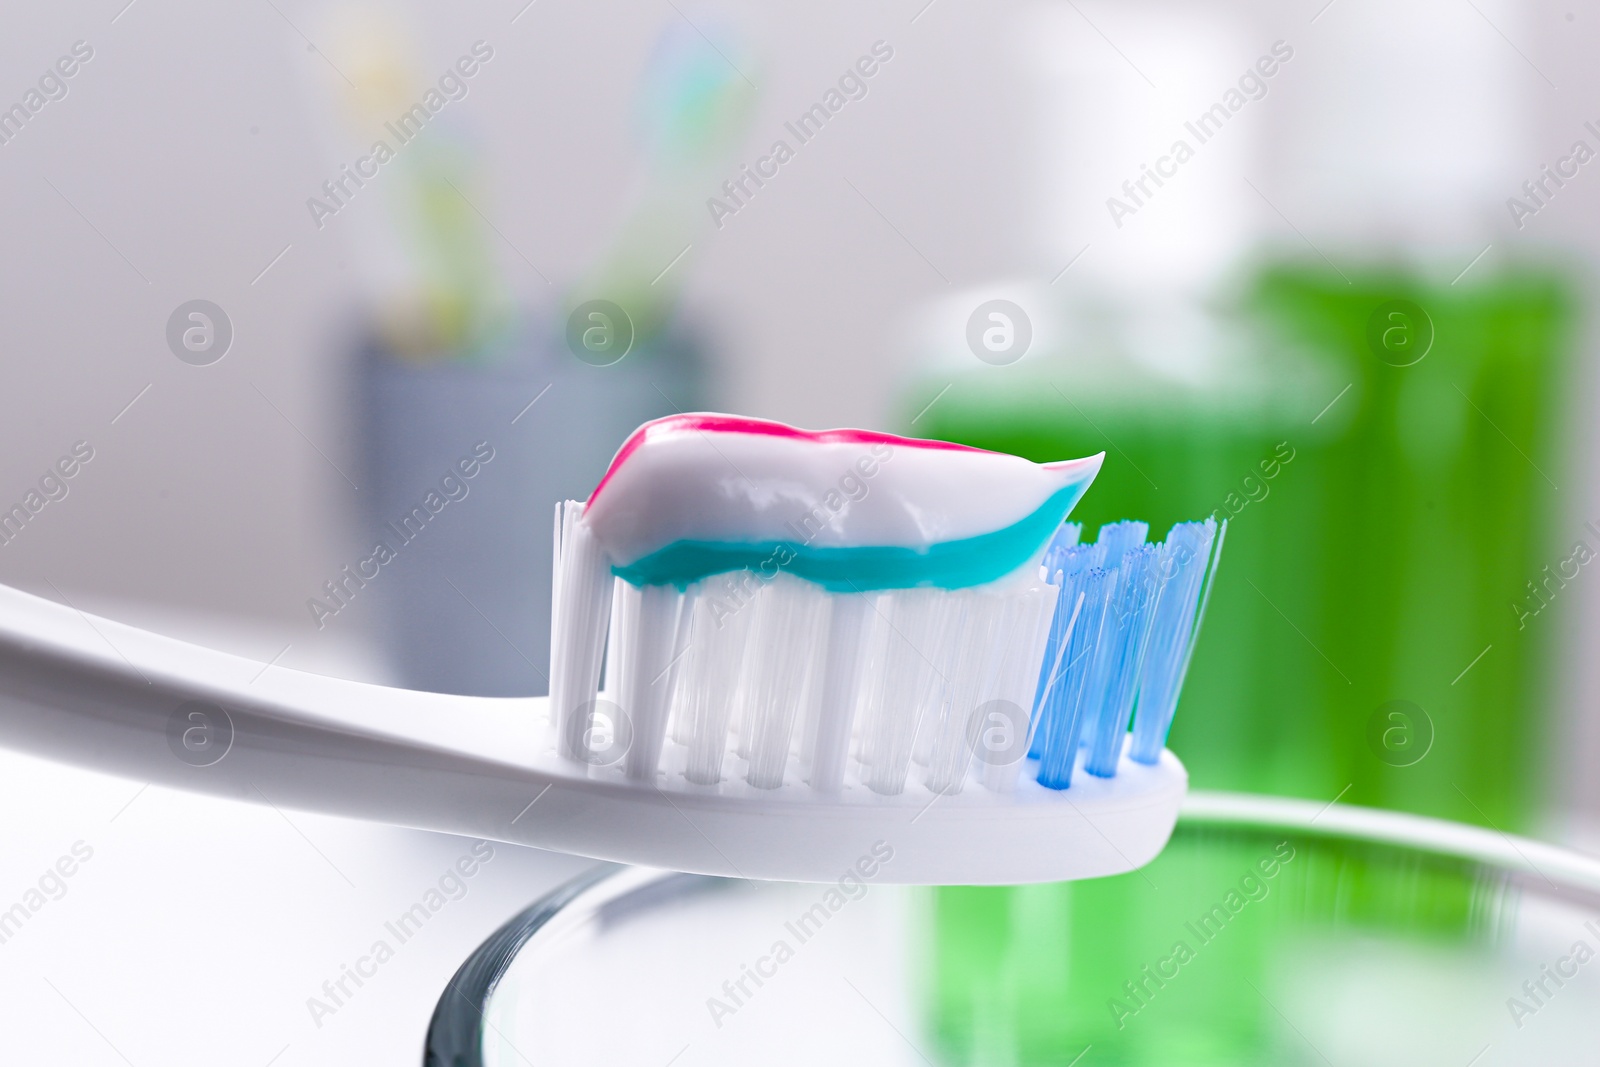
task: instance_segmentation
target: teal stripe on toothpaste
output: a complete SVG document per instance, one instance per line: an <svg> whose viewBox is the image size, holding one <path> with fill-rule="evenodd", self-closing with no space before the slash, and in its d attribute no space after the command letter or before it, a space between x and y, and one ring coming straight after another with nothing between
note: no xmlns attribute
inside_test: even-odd
<svg viewBox="0 0 1600 1067"><path fill-rule="evenodd" d="M711 575L749 569L769 578L781 572L811 581L834 593L921 587L955 589L981 585L1012 573L1035 556L1082 496L1086 484L1064 486L1030 515L1007 527L966 539L937 543L925 549L892 546L828 547L787 540L749 543L696 540L679 540L626 566L613 566L613 574L634 585L674 585L681 589Z"/></svg>

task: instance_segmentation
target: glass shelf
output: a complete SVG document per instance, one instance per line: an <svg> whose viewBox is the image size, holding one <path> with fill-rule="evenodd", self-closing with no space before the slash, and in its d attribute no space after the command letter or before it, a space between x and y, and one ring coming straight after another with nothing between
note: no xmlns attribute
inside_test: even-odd
<svg viewBox="0 0 1600 1067"><path fill-rule="evenodd" d="M1592 1058L1600 1022L1600 861L1525 839L1422 817L1264 797L1195 792L1166 852L1142 871L1094 881L1023 887L899 887L880 883L893 866L892 842L862 842L860 868L826 884L758 883L602 865L535 904L498 931L458 972L439 1003L428 1035L428 1063L455 1067L590 1064L692 1067L698 1064L867 1062L878 1065L1081 1064L1468 1067L1577 1062Z"/></svg>

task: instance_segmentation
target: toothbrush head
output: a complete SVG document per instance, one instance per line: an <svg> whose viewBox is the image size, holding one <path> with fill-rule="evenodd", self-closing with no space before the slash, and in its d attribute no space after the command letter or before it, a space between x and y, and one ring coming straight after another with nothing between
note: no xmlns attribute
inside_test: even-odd
<svg viewBox="0 0 1600 1067"><path fill-rule="evenodd" d="M1170 835L1187 782L1181 763L1163 748L1222 538L1213 520L1177 525L1163 544L1147 544L1145 523L1109 524L1091 546L1064 520L1097 474L1103 456L1045 464L962 446L852 430L807 431L760 420L697 413L648 423L628 438L590 499L557 507L549 741L554 758L618 804L654 807L663 822L629 838L616 857L704 873L803 880L837 877L834 867L877 839L891 841L901 861L892 878L910 882L1011 883L1113 874L1149 861Z"/></svg>
<svg viewBox="0 0 1600 1067"><path fill-rule="evenodd" d="M536 775L523 783L520 803L501 804L513 815L535 797L538 803L514 826L464 831L567 853L647 867L751 880L834 883L876 845L894 854L872 879L878 884L1011 885L1102 877L1130 871L1151 862L1167 844L1187 791L1187 773L1178 758L1165 751L1153 766L1123 759L1114 778L1083 774L1065 791L1048 788L1026 774L1004 793L979 786L952 793L938 793L914 775L899 794L885 797L851 777L836 794L819 791L797 772L778 788L758 788L740 776L749 762L730 754L718 785L698 786L687 777L687 748L669 741L654 784L631 781L608 750L610 737L617 736L614 704L600 703L590 726L596 749L576 766L547 748L525 764ZM482 826L483 819L468 818L463 827Z"/></svg>

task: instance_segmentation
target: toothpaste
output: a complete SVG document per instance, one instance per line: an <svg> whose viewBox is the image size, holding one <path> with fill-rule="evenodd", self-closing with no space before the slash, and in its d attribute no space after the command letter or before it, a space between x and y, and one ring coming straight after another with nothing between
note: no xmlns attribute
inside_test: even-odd
<svg viewBox="0 0 1600 1067"><path fill-rule="evenodd" d="M962 445L856 430L804 431L776 422L712 414L686 414L648 422L628 437L585 506L584 519L609 558L614 574L635 585L674 585L681 588L711 575L743 569L778 569L836 592L919 587L962 588L994 581L1038 560L1048 540L1090 485L1104 456L1044 464Z"/></svg>

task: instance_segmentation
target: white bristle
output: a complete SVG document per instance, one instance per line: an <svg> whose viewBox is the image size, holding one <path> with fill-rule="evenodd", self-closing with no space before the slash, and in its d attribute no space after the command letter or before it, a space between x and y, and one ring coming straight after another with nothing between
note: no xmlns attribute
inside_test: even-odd
<svg viewBox="0 0 1600 1067"><path fill-rule="evenodd" d="M852 728L851 755L863 769L872 763L871 743L874 733L872 726L878 710L873 702L878 688L873 682L884 669L892 631L884 617L888 599L884 593L863 594L868 610L864 616L860 658L855 685L855 714Z"/></svg>
<svg viewBox="0 0 1600 1067"><path fill-rule="evenodd" d="M886 796L903 792L918 731L926 714L941 702L948 680L937 664L942 657L946 637L959 614L959 600L947 591L931 589L895 590L880 598L878 624L886 630L881 647L882 661L868 679L870 715L866 724L863 780L870 789Z"/></svg>
<svg viewBox="0 0 1600 1067"><path fill-rule="evenodd" d="M930 741L925 783L930 790L940 793L958 793L961 789L971 760L970 719L977 707L984 666L994 639L1001 597L965 591L952 596L960 605L960 618L949 662L950 688L936 721L931 721L923 731Z"/></svg>
<svg viewBox="0 0 1600 1067"><path fill-rule="evenodd" d="M751 612L732 609L725 595L730 589L725 575L697 585L710 586L694 598L688 648L675 699L675 715L682 728L681 742L686 748L685 778L696 784L713 785L721 781L728 740L731 713L738 690L739 678L748 638Z"/></svg>
<svg viewBox="0 0 1600 1067"><path fill-rule="evenodd" d="M586 715L598 693L601 659L608 631L613 580L604 552L582 517L583 503L568 500L557 505L552 608L552 640L550 682L550 699L557 751L566 758L583 758L578 750L588 725L574 719Z"/></svg>
<svg viewBox="0 0 1600 1067"><path fill-rule="evenodd" d="M810 689L817 650L825 648L829 597L818 585L785 575L778 575L761 590L752 609L754 614L740 690L740 701L744 708L740 731L749 763L747 781L758 788L775 788L783 784L794 728Z"/></svg>
<svg viewBox="0 0 1600 1067"><path fill-rule="evenodd" d="M654 781L664 742L672 693L671 674L676 665L674 657L682 651L678 638L686 597L673 586L623 586L616 626L622 637L619 642L618 703L631 726L631 739L625 758L625 774L634 781Z"/></svg>
<svg viewBox="0 0 1600 1067"><path fill-rule="evenodd" d="M727 760L736 757L746 782L767 790L801 778L817 791L836 792L851 785L851 742L856 741L856 781L883 796L903 793L913 762L927 770L917 776L931 791L959 793L973 764L973 715L985 701L1008 700L1025 710L1053 608L1054 587L1016 575L991 586L968 590L910 589L867 594L826 592L818 586L783 574L765 580L741 571L692 584L685 594L668 587L639 588L617 580L609 641L607 691L621 706L633 731L624 766L629 779L650 781L659 770L666 742L682 747L683 776L697 785L714 785L728 778ZM985 765L979 780L1001 790L1016 778L1014 766L997 773Z"/></svg>
<svg viewBox="0 0 1600 1067"><path fill-rule="evenodd" d="M627 628L616 626L614 621L619 617L621 602L626 583L619 579L613 579L611 587L611 604L609 617L612 621L606 643L604 663L604 671L601 689L605 691L614 691L617 687L619 665L621 661L621 651L620 644L628 632Z"/></svg>
<svg viewBox="0 0 1600 1067"><path fill-rule="evenodd" d="M741 653L736 679L736 690L733 715L730 724L735 753L740 759L749 760L751 702L745 697L744 688L748 683L749 676L744 657L746 653ZM729 581L729 605L744 616L747 631L754 631L755 605L759 599L763 586L753 573L747 570L733 575ZM755 652L754 647L747 638L746 652Z"/></svg>
<svg viewBox="0 0 1600 1067"><path fill-rule="evenodd" d="M1010 788L1023 761L1032 689L1054 608L1055 588L1038 581L1015 579L992 588L949 594L960 607L959 629L942 662L949 663L949 691L936 717L926 721L923 733L931 738L925 786L936 793L960 793L976 754L982 783L1001 792Z"/></svg>
<svg viewBox="0 0 1600 1067"><path fill-rule="evenodd" d="M628 780L655 783L664 776L708 788L740 780L761 791L803 785L821 795L861 788L890 798L913 788L951 796L974 784L1000 794L1015 789L1036 737L1035 705L1079 674L1076 689L1098 692L1108 668L1089 641L1083 664L1060 662L1043 671L1046 650L1066 656L1066 634L1052 646L1052 621L1061 600L1063 552L1073 552L1073 566L1105 556L1106 546L1051 545L1051 582L1032 564L985 586L956 590L925 588L835 592L781 571L772 575L745 570L711 576L687 587L637 586L613 577L575 501L558 508L551 684L562 756L596 765L595 775L619 759ZM592 741L586 708L594 706L603 653L607 698L619 704L629 734L625 751L603 751L610 742ZM1065 720L1037 742L1077 746ZM1065 788L1070 766L1038 764L1029 775L1048 773ZM1084 602L1074 586L1092 628L1098 633L1103 604ZM592 733L604 734L597 715Z"/></svg>
<svg viewBox="0 0 1600 1067"><path fill-rule="evenodd" d="M926 769L933 758L935 745L951 706L955 674L951 666L956 659L963 638L961 631L968 614L968 597L963 593L946 594L949 603L940 606L947 614L936 644L922 650L931 663L937 689L922 704L912 748L912 765Z"/></svg>
<svg viewBox="0 0 1600 1067"><path fill-rule="evenodd" d="M1015 709L1015 718L1006 723L1001 756L982 761L981 779L985 787L995 792L1008 792L1014 788L1027 750L1031 705L1056 606L1056 587L1035 583L1026 592L1005 599L1005 630L991 649L991 653L998 661L995 672L986 679L992 687L980 697L980 706L995 700L1008 711Z"/></svg>
<svg viewBox="0 0 1600 1067"><path fill-rule="evenodd" d="M693 710L688 704L693 695L695 651L692 642L677 673L676 686L669 715L667 736L672 743L687 746L694 735ZM692 635L694 626L694 612L692 606L687 624Z"/></svg>
<svg viewBox="0 0 1600 1067"><path fill-rule="evenodd" d="M818 791L833 793L842 789L858 698L860 667L864 658L863 645L872 605L864 594L848 593L831 596L831 616L822 682L807 754L810 766L809 783Z"/></svg>

